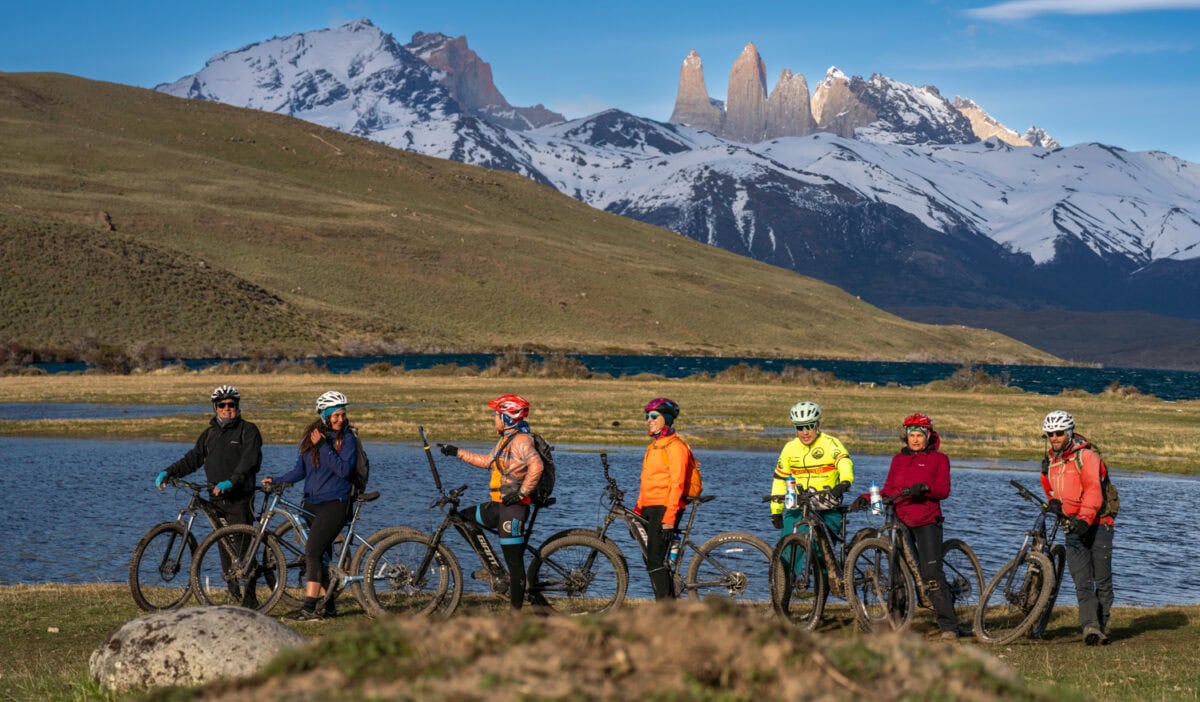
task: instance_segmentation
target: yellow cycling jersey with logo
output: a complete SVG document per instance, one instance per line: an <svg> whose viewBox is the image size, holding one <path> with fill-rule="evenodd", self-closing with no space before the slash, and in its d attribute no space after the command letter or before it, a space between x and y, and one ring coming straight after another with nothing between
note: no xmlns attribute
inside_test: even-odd
<svg viewBox="0 0 1200 702"><path fill-rule="evenodd" d="M771 494L780 495L786 493L786 479L792 476L796 481L798 490L804 491L810 488L817 490L831 488L841 482L853 483L853 463L846 449L839 439L821 432L811 445L806 445L798 438L789 441L781 451L775 470ZM772 501L771 510L773 514L782 512L783 504Z"/></svg>

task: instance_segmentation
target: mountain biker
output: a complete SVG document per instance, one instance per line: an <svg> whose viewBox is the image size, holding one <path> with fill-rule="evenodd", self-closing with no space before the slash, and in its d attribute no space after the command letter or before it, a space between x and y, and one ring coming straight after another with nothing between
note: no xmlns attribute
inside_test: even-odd
<svg viewBox="0 0 1200 702"><path fill-rule="evenodd" d="M326 564L331 556L333 544L350 515L352 485L350 477L358 458L358 441L346 412L348 401L345 395L336 391L328 391L317 398L315 407L318 417L306 427L301 437L298 454L293 468L279 477L265 477L261 483L268 488L273 482L292 483L304 479L304 498L302 507L314 516L305 518L308 523L309 533L305 543L305 599L300 609L288 615L288 619L300 621L316 620L336 616L336 610L333 600L327 601L321 611L317 611L317 605L330 581Z"/></svg>
<svg viewBox="0 0 1200 702"><path fill-rule="evenodd" d="M1041 469L1041 482L1049 503L1049 509L1068 521L1064 540L1067 564L1075 584L1080 623L1086 646L1108 645L1107 625L1114 597L1112 578L1113 516L1098 517L1104 498L1102 481L1107 475L1101 458L1084 436L1075 432L1075 421L1072 415L1062 410L1054 410L1044 417L1042 429L1047 446Z"/></svg>
<svg viewBox="0 0 1200 702"><path fill-rule="evenodd" d="M949 458L940 450L940 437L934 429L931 418L927 414L916 413L904 418L902 439L906 443L892 459L881 495L888 497L902 497L895 504L896 518L909 529L913 537L920 576L924 581L932 602L936 623L944 640L958 639L958 620L943 570L942 553L944 519L939 502L949 496L951 487ZM868 497L860 496L852 507L865 508Z"/></svg>
<svg viewBox="0 0 1200 702"><path fill-rule="evenodd" d="M513 610L520 610L524 600L526 580L523 554L527 536L524 526L528 520L531 502L529 496L537 485L543 471L543 462L536 449L527 419L531 404L520 395L506 394L489 401L487 405L493 412L494 427L500 438L494 449L488 454L475 453L447 444L438 444L444 455L458 458L474 466L491 470L490 488L492 500L459 511L459 515L466 520L499 532L501 547L510 578L510 604Z"/></svg>
<svg viewBox="0 0 1200 702"><path fill-rule="evenodd" d="M822 414L820 406L816 402L800 401L790 409L789 416L796 431L796 437L785 444L779 456L774 472L771 495L786 494L787 478L794 477L797 491L817 491L813 504L832 534L841 534L844 515L838 508L844 494L853 484L853 462L841 441L820 430ZM771 502L771 523L783 536L792 533L796 523L802 516L802 509L786 510L781 502ZM800 524L797 530L807 534L808 525Z"/></svg>
<svg viewBox="0 0 1200 702"><path fill-rule="evenodd" d="M689 477L688 472L695 463L690 448L676 432L673 425L680 413L680 405L667 398L655 398L644 406L648 434L652 439L644 454L638 497L634 511L647 520L647 543L645 562L656 600L674 599L675 595L667 558L670 544L678 527L685 505L685 486Z"/></svg>

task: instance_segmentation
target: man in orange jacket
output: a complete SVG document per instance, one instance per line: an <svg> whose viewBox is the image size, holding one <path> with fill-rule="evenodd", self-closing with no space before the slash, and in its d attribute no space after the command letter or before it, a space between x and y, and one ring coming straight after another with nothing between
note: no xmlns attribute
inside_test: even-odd
<svg viewBox="0 0 1200 702"><path fill-rule="evenodd" d="M1051 510L1061 515L1067 523L1065 538L1067 564L1075 585L1079 609L1079 618L1086 646L1105 645L1110 642L1106 630L1113 601L1112 556L1114 521L1112 516L1100 516L1104 500L1103 481L1106 477L1106 469L1101 458L1084 436L1075 432L1075 420L1071 414L1058 409L1045 416L1042 428L1048 447L1042 463L1041 480Z"/></svg>

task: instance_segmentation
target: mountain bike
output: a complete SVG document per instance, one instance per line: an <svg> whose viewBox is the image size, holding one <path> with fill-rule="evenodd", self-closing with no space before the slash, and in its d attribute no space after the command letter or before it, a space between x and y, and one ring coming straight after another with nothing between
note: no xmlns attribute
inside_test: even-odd
<svg viewBox="0 0 1200 702"><path fill-rule="evenodd" d="M368 611L377 616L387 613L423 614L440 618L450 616L460 605L463 587L462 570L457 558L443 540L452 526L479 559L481 567L471 577L487 582L495 595L508 597L511 576L485 533L489 530L460 516L458 512L467 485L445 492L423 428L419 428L435 485L441 496L430 507L444 510L446 516L432 534L398 534L380 541L364 567L369 576L363 590ZM582 535L556 543L552 548L533 548L530 543L539 510L552 506L557 501L550 497L543 505L531 505L524 548L530 559L526 572L526 600L534 606L572 615L605 612L615 607L624 599L627 579L620 567L620 552L593 536Z"/></svg>
<svg viewBox="0 0 1200 702"><path fill-rule="evenodd" d="M187 505L180 510L176 520L157 524L149 529L140 539L134 549L129 566L129 585L134 600L142 610L151 612L176 609L185 604L192 594L189 571L198 542L192 531L197 514L204 514L213 530L225 527L225 521L211 501L201 496L210 492L211 486L189 482L178 478L169 478L166 483L174 487L188 489L192 493Z"/></svg>
<svg viewBox="0 0 1200 702"><path fill-rule="evenodd" d="M835 509L843 514L842 526L839 534L834 534L825 522L814 502L818 494L814 489L797 493L802 516L794 523L793 532L782 537L773 549L771 557L771 595L774 612L790 623L808 630L814 630L820 626L829 594L842 599L846 598L844 571L845 557L851 547L863 539L877 535L878 531L870 528L861 529L848 543L846 539L847 508L840 505ZM763 498L763 502L783 502L785 495L769 495ZM808 526L808 532L800 531L800 526Z"/></svg>
<svg viewBox="0 0 1200 702"><path fill-rule="evenodd" d="M860 627L867 632L903 629L911 623L917 606L932 608L932 595L924 578L920 577L916 547L910 529L897 519L894 503L908 497L903 493L894 497L885 497L885 523L878 536L862 539L850 549L846 557L844 578L848 586L847 599ZM977 557L969 545L957 538L942 542L942 557L943 571L957 618L961 621L972 621L979 604L983 572Z"/></svg>
<svg viewBox="0 0 1200 702"><path fill-rule="evenodd" d="M299 505L284 498L283 493L291 484L279 483L255 488L265 495L263 508L255 525L230 525L214 531L200 543L191 565L191 585L198 599L205 604L243 604L264 613L269 612L288 590L291 600L300 601L304 596L304 580L290 584L288 577L289 563L303 562L305 542L308 536L308 521L313 515ZM336 556L329 565L329 581L318 608L334 601L343 589L350 587L352 594L362 602L361 585L363 578L361 561L373 548L367 539L356 534L363 505L379 498L380 492L370 492L352 497L351 515L340 543L335 549ZM270 525L275 517L282 517L298 539L281 539Z"/></svg>
<svg viewBox="0 0 1200 702"><path fill-rule="evenodd" d="M1062 544L1054 544L1062 519L1048 510L1048 505L1016 480L1009 480L1022 498L1038 507L1039 512L1015 556L1002 567L985 587L973 623L975 634L980 641L990 644L1007 644L1028 633L1034 638L1040 638L1051 615L1065 567L1066 551Z"/></svg>
<svg viewBox="0 0 1200 702"><path fill-rule="evenodd" d="M715 496L685 497L685 502L692 506L686 527L676 531L675 539L667 557L675 592L696 599L713 595L725 597L767 613L771 611L769 575L771 550L761 538L745 532L727 532L719 534L697 545L691 536L700 505L713 500ZM575 539L586 537L597 538L618 552L621 579L627 582L629 575L628 562L616 543L608 534L609 528L617 521L623 521L645 560L648 540L647 521L623 503L624 493L611 475L606 453L600 453L600 459L606 486L601 493L600 506L604 516L596 529L577 528L565 530L549 537L542 547L544 557L572 544ZM681 574L684 556L690 550L693 554L684 578Z"/></svg>

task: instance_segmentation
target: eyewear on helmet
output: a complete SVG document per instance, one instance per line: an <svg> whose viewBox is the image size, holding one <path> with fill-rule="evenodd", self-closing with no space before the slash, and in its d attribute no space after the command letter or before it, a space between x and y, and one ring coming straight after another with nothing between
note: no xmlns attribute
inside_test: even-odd
<svg viewBox="0 0 1200 702"><path fill-rule="evenodd" d="M235 401L223 401L216 404L216 407L221 409L236 408L239 404Z"/></svg>
<svg viewBox="0 0 1200 702"><path fill-rule="evenodd" d="M646 413L646 420L649 421L655 420L662 416L659 412L653 411Z"/></svg>
<svg viewBox="0 0 1200 702"><path fill-rule="evenodd" d="M812 423L798 424L794 425L797 432L798 431L811 431L816 430L819 425L819 422L810 422Z"/></svg>
<svg viewBox="0 0 1200 702"><path fill-rule="evenodd" d="M1054 431L1049 431L1044 434L1047 438L1052 437L1061 437L1066 436L1067 432L1064 430L1056 430Z"/></svg>

